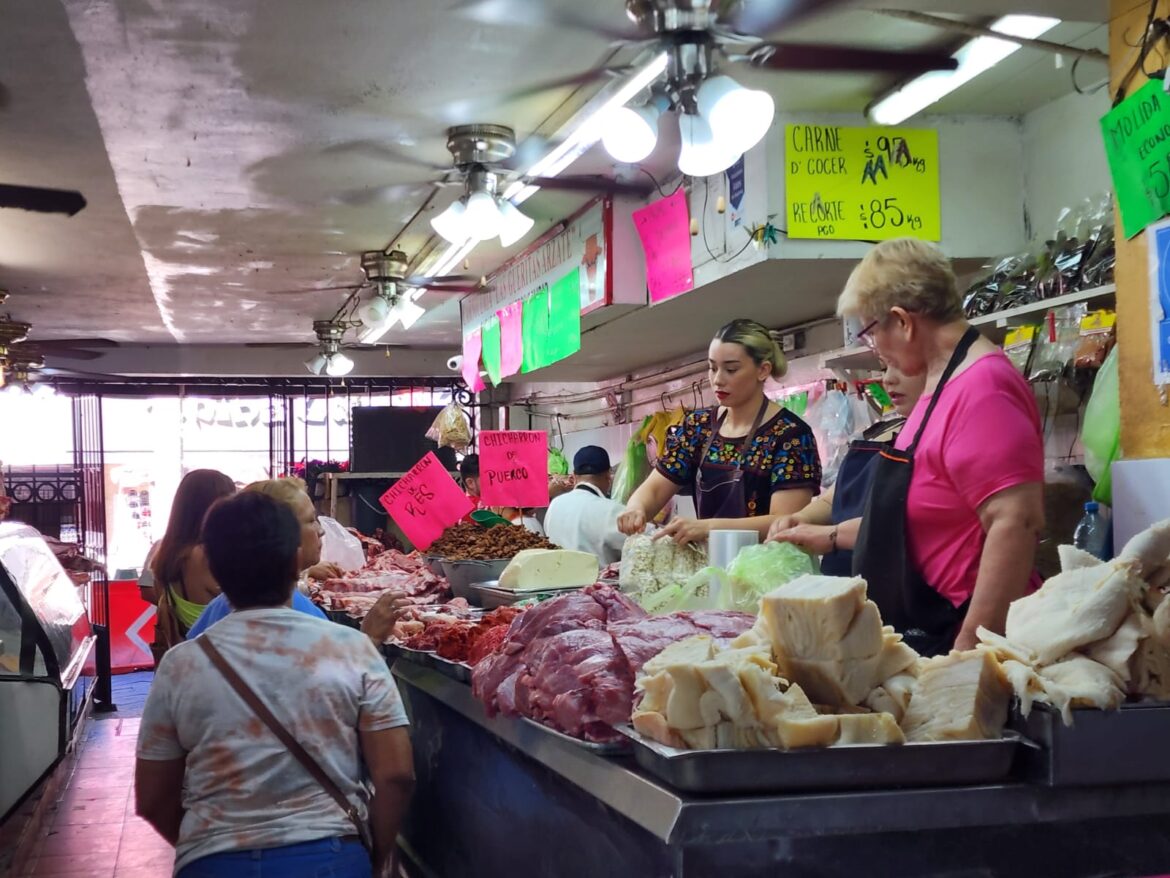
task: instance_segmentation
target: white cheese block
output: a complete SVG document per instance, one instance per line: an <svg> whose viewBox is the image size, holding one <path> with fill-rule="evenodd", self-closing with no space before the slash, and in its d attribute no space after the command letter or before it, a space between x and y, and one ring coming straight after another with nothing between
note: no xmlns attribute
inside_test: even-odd
<svg viewBox="0 0 1170 878"><path fill-rule="evenodd" d="M531 549L519 552L503 571L499 579L499 587L519 591L586 586L596 582L600 568L597 557L589 553L562 549Z"/></svg>
<svg viewBox="0 0 1170 878"><path fill-rule="evenodd" d="M901 723L908 741L974 740L999 738L1006 722L1012 688L995 656L986 649L972 649L926 660Z"/></svg>

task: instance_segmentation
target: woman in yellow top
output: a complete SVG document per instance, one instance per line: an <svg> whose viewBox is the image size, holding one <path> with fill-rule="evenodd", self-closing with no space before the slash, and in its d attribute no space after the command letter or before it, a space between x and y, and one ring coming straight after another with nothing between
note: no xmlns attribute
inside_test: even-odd
<svg viewBox="0 0 1170 878"><path fill-rule="evenodd" d="M158 610L153 651L157 662L168 649L186 638L186 634L209 602L221 591L210 571L200 543L200 532L206 512L217 500L235 494L234 480L221 472L209 469L197 469L184 476L177 489L166 531L150 563L154 579Z"/></svg>

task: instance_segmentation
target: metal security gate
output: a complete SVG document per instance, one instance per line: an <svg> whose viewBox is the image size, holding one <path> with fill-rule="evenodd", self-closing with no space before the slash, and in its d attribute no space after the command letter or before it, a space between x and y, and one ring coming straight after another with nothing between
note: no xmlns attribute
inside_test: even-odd
<svg viewBox="0 0 1170 878"><path fill-rule="evenodd" d="M102 416L102 399L99 393L83 393L72 398L74 466L81 481L80 513L77 525L81 553L99 565L91 575L89 609L93 629L97 637L96 656L97 677L94 688L94 709L100 713L117 710L112 698L112 683L109 621L110 617L108 575L106 570L107 536L105 490L105 463Z"/></svg>
<svg viewBox="0 0 1170 878"><path fill-rule="evenodd" d="M277 478L291 471L295 456L295 426L291 398L287 396L268 395L269 411L269 478Z"/></svg>

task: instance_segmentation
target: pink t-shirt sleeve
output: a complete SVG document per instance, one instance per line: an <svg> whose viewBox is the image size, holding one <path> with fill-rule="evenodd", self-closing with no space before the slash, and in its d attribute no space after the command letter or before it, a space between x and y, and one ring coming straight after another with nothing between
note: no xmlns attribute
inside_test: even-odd
<svg viewBox="0 0 1170 878"><path fill-rule="evenodd" d="M953 399L955 406L947 427L946 439L942 450L947 472L962 500L973 512L996 493L1018 485L1043 481L1043 443L1035 402L1029 387L1017 373L999 368L989 368L977 388L967 388Z"/></svg>

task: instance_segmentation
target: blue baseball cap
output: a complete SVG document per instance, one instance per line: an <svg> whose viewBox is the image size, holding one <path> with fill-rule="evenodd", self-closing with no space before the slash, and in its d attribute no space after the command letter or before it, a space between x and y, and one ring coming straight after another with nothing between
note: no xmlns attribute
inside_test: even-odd
<svg viewBox="0 0 1170 878"><path fill-rule="evenodd" d="M611 468L610 459L606 449L591 445L580 448L573 457L573 470L575 475L595 475L609 472Z"/></svg>

